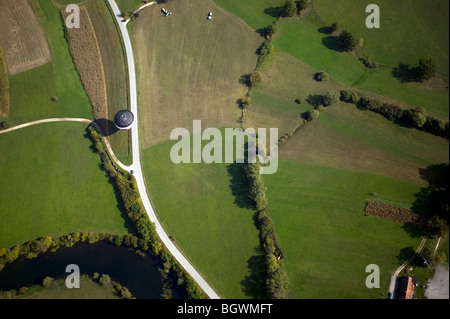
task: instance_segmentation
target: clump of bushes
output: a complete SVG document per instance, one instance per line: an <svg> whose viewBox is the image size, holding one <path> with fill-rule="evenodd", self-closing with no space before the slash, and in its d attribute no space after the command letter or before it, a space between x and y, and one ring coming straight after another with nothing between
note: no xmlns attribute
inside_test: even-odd
<svg viewBox="0 0 450 319"><path fill-rule="evenodd" d="M323 97L323 105L325 106L329 106L338 102L340 97L339 93L335 91L331 90L330 89Z"/></svg>
<svg viewBox="0 0 450 319"><path fill-rule="evenodd" d="M4 120L0 123L1 128L4 129L8 129L12 127L13 125L13 123L8 119Z"/></svg>
<svg viewBox="0 0 450 319"><path fill-rule="evenodd" d="M320 113L321 112L317 109L313 109L315 110L312 110L307 113L306 120L310 122L310 121L314 121L315 120L319 117Z"/></svg>
<svg viewBox="0 0 450 319"><path fill-rule="evenodd" d="M322 71L320 72L318 72L314 74L314 79L317 81L322 82L327 81L329 77L327 73Z"/></svg>
<svg viewBox="0 0 450 319"><path fill-rule="evenodd" d="M248 79L248 83L251 88L256 87L262 83L262 76L260 72L256 71L255 71L250 74Z"/></svg>
<svg viewBox="0 0 450 319"><path fill-rule="evenodd" d="M359 97L357 93L351 90L342 90L340 93L340 100L345 102L355 104L359 101Z"/></svg>
<svg viewBox="0 0 450 319"><path fill-rule="evenodd" d="M424 108L418 107L420 108L402 109L400 106L387 103L367 96L359 98L357 93L350 90L344 90L340 92L340 100L349 103L355 104L358 108L371 111L379 114L391 121L406 125L440 137L449 138L449 123L429 116Z"/></svg>

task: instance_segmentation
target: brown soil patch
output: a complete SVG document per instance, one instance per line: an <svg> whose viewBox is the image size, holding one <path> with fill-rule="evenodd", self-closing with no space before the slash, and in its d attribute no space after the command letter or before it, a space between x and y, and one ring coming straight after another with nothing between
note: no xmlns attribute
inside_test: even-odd
<svg viewBox="0 0 450 319"><path fill-rule="evenodd" d="M375 201L371 199L368 202L366 208L366 215L370 215L380 217L389 220L391 220L403 223L416 224L420 225L422 223L422 219L420 215L409 208L399 206L389 203Z"/></svg>
<svg viewBox="0 0 450 319"><path fill-rule="evenodd" d="M66 29L69 36L69 45L71 54L77 70L80 76L86 92L91 102L95 119L107 118L107 100L105 78L101 55L94 29L87 10L85 7L80 7L80 28L76 28ZM61 13L64 20L68 15L64 9Z"/></svg>
<svg viewBox="0 0 450 319"><path fill-rule="evenodd" d="M9 74L14 75L47 63L52 60L51 52L44 32L37 17L28 1L29 0L0 0L0 43L2 45Z"/></svg>

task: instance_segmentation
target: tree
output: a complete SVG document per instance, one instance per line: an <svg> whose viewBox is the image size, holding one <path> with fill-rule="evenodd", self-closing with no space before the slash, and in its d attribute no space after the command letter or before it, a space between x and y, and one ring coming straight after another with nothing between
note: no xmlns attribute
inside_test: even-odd
<svg viewBox="0 0 450 319"><path fill-rule="evenodd" d="M308 0L300 0L296 2L297 9L299 13L307 8L308 8L310 1Z"/></svg>
<svg viewBox="0 0 450 319"><path fill-rule="evenodd" d="M251 73L249 77L249 83L250 87L256 87L262 82L262 78L261 74L257 71L255 71Z"/></svg>
<svg viewBox="0 0 450 319"><path fill-rule="evenodd" d="M310 121L316 120L319 116L320 115L320 111L316 109L315 110L309 111L307 115L307 120Z"/></svg>
<svg viewBox="0 0 450 319"><path fill-rule="evenodd" d="M419 62L417 67L413 68L413 71L417 79L417 81L422 82L426 80L428 80L432 78L436 75L437 69L436 63L431 59L427 58L420 58Z"/></svg>
<svg viewBox="0 0 450 319"><path fill-rule="evenodd" d="M52 286L54 281L52 277L45 277L42 284L43 284L43 286L47 288L51 286Z"/></svg>
<svg viewBox="0 0 450 319"><path fill-rule="evenodd" d="M328 74L326 72L320 71L322 72L317 72L314 76L314 78L315 80L320 82L325 81L329 80L328 79Z"/></svg>
<svg viewBox="0 0 450 319"><path fill-rule="evenodd" d="M272 52L273 52L274 48L273 44L269 42L264 42L259 49L259 54L262 56L269 54Z"/></svg>
<svg viewBox="0 0 450 319"><path fill-rule="evenodd" d="M101 285L111 284L109 283L111 283L111 279L109 275L105 274L102 274L100 277L99 281Z"/></svg>
<svg viewBox="0 0 450 319"><path fill-rule="evenodd" d="M426 122L427 120L427 115L425 109L421 108L417 108L412 111L412 116L411 121L412 119L412 125L418 128L422 128Z"/></svg>
<svg viewBox="0 0 450 319"><path fill-rule="evenodd" d="M330 29L331 33L338 31L340 28L339 24L335 22L331 25Z"/></svg>
<svg viewBox="0 0 450 319"><path fill-rule="evenodd" d="M273 36L277 31L277 25L275 23L271 23L273 24L268 25L265 29L266 36L269 37Z"/></svg>
<svg viewBox="0 0 450 319"><path fill-rule="evenodd" d="M239 100L239 103L242 109L246 109L251 105L252 99L249 97L244 97Z"/></svg>
<svg viewBox="0 0 450 319"><path fill-rule="evenodd" d="M286 0L282 10L282 16L285 17L293 17L297 12L297 7L294 0Z"/></svg>
<svg viewBox="0 0 450 319"><path fill-rule="evenodd" d="M355 49L356 49L358 42L356 38L348 31L347 30L343 30L338 37L338 42L342 49L349 52L354 50Z"/></svg>
<svg viewBox="0 0 450 319"><path fill-rule="evenodd" d="M326 107L327 106L337 103L339 99L340 95L338 92L331 90L327 92L327 93L323 98L323 103Z"/></svg>

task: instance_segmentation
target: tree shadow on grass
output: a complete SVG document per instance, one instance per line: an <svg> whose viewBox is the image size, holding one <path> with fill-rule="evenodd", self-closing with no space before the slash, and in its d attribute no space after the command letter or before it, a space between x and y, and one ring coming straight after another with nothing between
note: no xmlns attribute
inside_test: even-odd
<svg viewBox="0 0 450 319"><path fill-rule="evenodd" d="M266 298L265 287L266 276L265 269L265 258L262 252L259 248L254 250L258 251L257 254L251 257L247 262L248 268L250 273L240 283L242 287L242 290L246 296L256 299L262 299Z"/></svg>
<svg viewBox="0 0 450 319"><path fill-rule="evenodd" d="M410 65L401 63L398 66L393 68L392 71L392 75L402 83L406 83L415 81L416 77L416 73L413 68L410 67Z"/></svg>
<svg viewBox="0 0 450 319"><path fill-rule="evenodd" d="M277 19L277 18L281 17L283 7L270 7L263 10L264 14L265 14Z"/></svg>
<svg viewBox="0 0 450 319"><path fill-rule="evenodd" d="M248 188L248 183L245 170L246 164L244 163L234 163L227 166L227 170L230 177L231 175L230 184L230 188L233 196L235 197L234 204L241 208L254 209L254 204L252 200L249 195Z"/></svg>
<svg viewBox="0 0 450 319"><path fill-rule="evenodd" d="M324 102L323 95L315 94L310 94L305 101L310 105L314 107L319 107L317 106L323 105Z"/></svg>
<svg viewBox="0 0 450 319"><path fill-rule="evenodd" d="M102 118L100 119L96 119L95 121L100 127L105 135L106 136L110 136L114 134L120 130L115 126L114 122L108 119Z"/></svg>
<svg viewBox="0 0 450 319"><path fill-rule="evenodd" d="M333 36L329 35L331 36L326 36L322 38L322 44L327 48L334 51L341 52L345 52L344 48L340 44L337 36Z"/></svg>

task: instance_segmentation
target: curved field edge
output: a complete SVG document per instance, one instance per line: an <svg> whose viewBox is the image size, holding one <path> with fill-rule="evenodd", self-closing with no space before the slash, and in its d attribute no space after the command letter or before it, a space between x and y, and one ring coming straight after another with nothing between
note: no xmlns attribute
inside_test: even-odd
<svg viewBox="0 0 450 319"><path fill-rule="evenodd" d="M0 148L5 155L0 158L2 181L0 185L0 200L2 204L0 211L0 247L8 247L47 235L57 236L76 231L99 231L120 234L128 234L130 225L120 205L114 188L103 170L99 159L92 147L92 143L85 134L86 124L66 123L45 123L0 135Z"/></svg>

